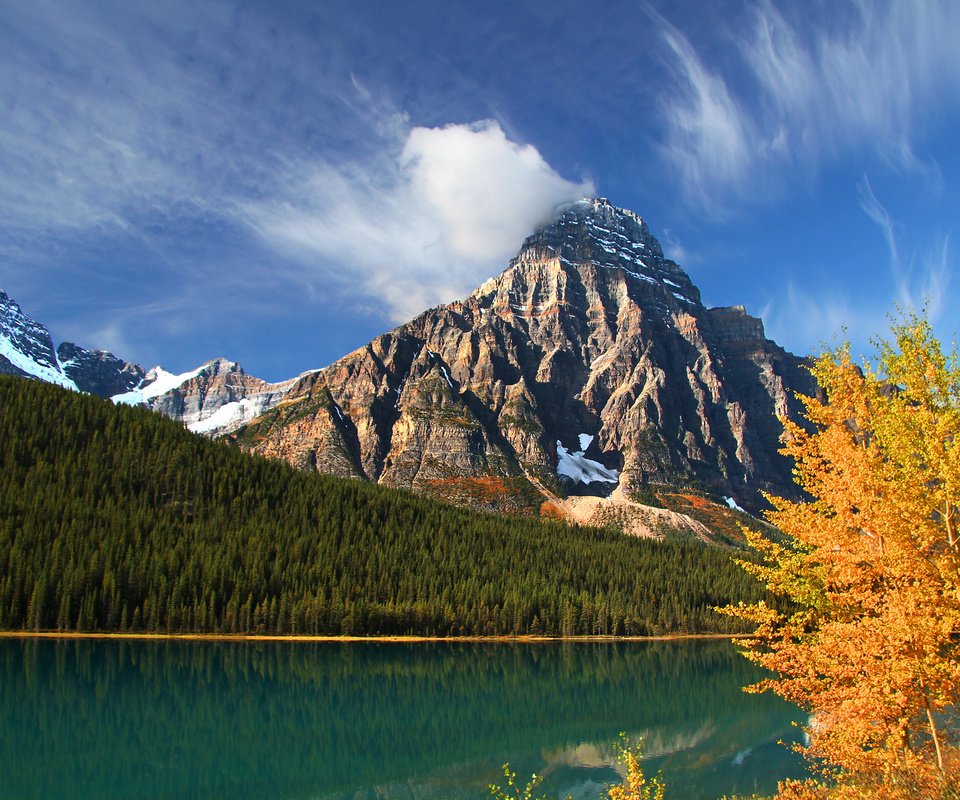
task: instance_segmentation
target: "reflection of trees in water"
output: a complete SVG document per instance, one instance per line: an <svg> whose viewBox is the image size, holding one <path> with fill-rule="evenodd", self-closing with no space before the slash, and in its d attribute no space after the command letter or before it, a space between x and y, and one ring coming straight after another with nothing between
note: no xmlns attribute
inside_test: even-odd
<svg viewBox="0 0 960 800"><path fill-rule="evenodd" d="M506 759L519 768L599 771L613 781L605 747L623 731L643 731L665 767L677 758L687 766L732 759L741 748L784 735L792 712L771 698L743 696L740 687L757 679L756 670L723 642L682 642L598 644L463 644L10 641L0 642L0 753L7 796L43 794L19 790L43 784L54 797L125 796L124 783L132 774L158 798L190 796L252 798L334 795L398 781L409 788L409 776L428 776L449 791L482 778L481 792ZM600 743L596 753L604 763L576 763L577 744Z"/></svg>

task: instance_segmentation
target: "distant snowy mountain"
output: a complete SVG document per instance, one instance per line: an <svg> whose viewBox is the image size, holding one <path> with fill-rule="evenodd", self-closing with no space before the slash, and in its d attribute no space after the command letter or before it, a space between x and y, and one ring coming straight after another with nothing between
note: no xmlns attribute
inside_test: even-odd
<svg viewBox="0 0 960 800"><path fill-rule="evenodd" d="M37 379L71 389L105 397L128 390L143 380L145 371L137 365L125 362L108 352L99 350L87 350L70 342L64 342L55 350L51 336L46 327L23 312L17 303L4 292L0 290L0 374L10 374Z"/></svg>
<svg viewBox="0 0 960 800"><path fill-rule="evenodd" d="M0 374L10 374L34 378L78 391L76 383L64 373L56 353L48 330L23 312L17 303L4 292L0 290Z"/></svg>
<svg viewBox="0 0 960 800"><path fill-rule="evenodd" d="M278 404L292 385L298 382L296 378L277 384L271 384L245 373L239 364L219 357L195 369L181 374L173 374L158 366L149 371L140 385L126 392L112 396L114 402L146 407L182 422L192 431L212 436L222 435L261 415Z"/></svg>
<svg viewBox="0 0 960 800"><path fill-rule="evenodd" d="M297 379L278 384L271 384L246 374L238 364L224 359L216 359L184 373L174 374L158 366L148 371L141 366L124 360L107 351L86 349L70 342L61 343L56 349L47 328L24 313L17 303L0 290L0 373L36 379L110 399L118 403L144 406L178 420L195 432L215 436L229 432L275 406Z"/></svg>

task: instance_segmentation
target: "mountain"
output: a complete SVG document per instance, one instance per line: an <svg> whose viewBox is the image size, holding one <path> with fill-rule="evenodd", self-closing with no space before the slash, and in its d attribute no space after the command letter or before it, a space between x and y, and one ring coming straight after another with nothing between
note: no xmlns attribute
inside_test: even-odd
<svg viewBox="0 0 960 800"><path fill-rule="evenodd" d="M128 391L142 383L146 374L140 365L125 361L106 351L100 350L88 350L71 342L62 342L57 349L57 356L62 371L74 384L81 391L103 397L107 397Z"/></svg>
<svg viewBox="0 0 960 800"><path fill-rule="evenodd" d="M86 349L71 342L63 342L55 349L47 327L28 316L5 292L0 291L0 373L32 378L130 405L141 405L180 421L195 432L215 436L228 432L277 405L296 378L275 385L246 374L238 364L222 358L212 360L188 372L175 375L158 366L148 371L141 366L124 360L107 351Z"/></svg>
<svg viewBox="0 0 960 800"><path fill-rule="evenodd" d="M70 388L77 389L76 385L63 371L47 329L24 313L17 303L4 292L0 290L0 373L33 378Z"/></svg>
<svg viewBox="0 0 960 800"><path fill-rule="evenodd" d="M130 405L140 405L180 421L193 432L216 436L229 432L273 407L284 397L288 389L296 383L297 379L271 384L245 373L237 363L219 357L189 372L174 375L157 366L148 372L141 384L127 392L111 396L114 402Z"/></svg>
<svg viewBox="0 0 960 800"><path fill-rule="evenodd" d="M123 361L112 354L101 350L87 350L70 342L64 342L55 350L51 336L46 327L23 312L19 305L4 292L0 290L0 374L9 374L36 379L103 397L126 391L141 383L144 377L144 370L138 365Z"/></svg>
<svg viewBox="0 0 960 800"><path fill-rule="evenodd" d="M235 433L240 445L305 469L364 479L498 511L551 513L591 522L615 521L627 528L637 522L649 532L671 521L663 518L664 496L691 487L725 497L730 507L761 508L763 492L795 494L790 465L779 453L780 415L798 419L801 408L793 393L817 391L804 362L765 337L762 323L740 307L706 308L688 275L668 258L640 216L599 199L577 202L527 239L506 270L464 299L429 310L322 370L301 376L277 406Z"/></svg>
<svg viewBox="0 0 960 800"><path fill-rule="evenodd" d="M778 453L782 416L800 420L801 407L794 394L817 392L806 363L766 338L762 323L740 307L706 308L687 273L667 257L641 217L599 198L570 204L553 221L528 237L505 271L462 300L433 308L319 371L272 384L246 374L237 363L220 358L178 375L156 367L148 371L110 354L63 343L55 352L49 333L0 292L0 372L25 375L158 411L207 436L231 435L243 447L306 470L362 479L488 510L556 516L657 537L670 530L709 541L724 527L735 536L742 508L756 511L764 506L763 492L795 496L790 464Z"/></svg>

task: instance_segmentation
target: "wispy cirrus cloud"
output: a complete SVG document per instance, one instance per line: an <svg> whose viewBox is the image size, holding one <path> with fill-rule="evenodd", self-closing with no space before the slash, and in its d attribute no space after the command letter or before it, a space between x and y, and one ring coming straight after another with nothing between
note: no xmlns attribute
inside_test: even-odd
<svg viewBox="0 0 960 800"><path fill-rule="evenodd" d="M314 31L302 33L290 22L269 36L262 11L236 3L214 3L198 8L174 0L170 11L106 0L91 7L39 0L4 11L0 32L0 98L6 113L0 127L0 281L20 287L32 281L21 260L35 261L59 242L125 241L130 251L143 252L136 275L167 301L161 313L130 299L138 314L167 318L196 307L206 295L230 293L235 303L255 304L266 279L278 295L293 290L301 297L319 285L345 302L397 321L464 292L503 267L524 236L560 204L593 191L590 181L568 181L556 173L533 146L510 141L497 121L415 128L383 87L373 89L354 73L355 57L337 50L337 31L362 23L334 8L312 9ZM208 260L203 250L215 231L228 240L252 235L263 251L245 258L237 245ZM34 285L55 282L37 273ZM118 277L125 272L118 262L110 270Z"/></svg>
<svg viewBox="0 0 960 800"><path fill-rule="evenodd" d="M2 233L11 241L100 231L108 234L145 227L143 221L220 217L234 199L274 192L273 181L288 160L321 151L332 159L379 146L383 131L398 114L385 100L350 81L349 58L291 24L269 28L266 10L231 2L212 2L202 6L174 0L163 7L106 0L95 4L76 4L53 0L4 6L0 28L0 171L0 214L4 221ZM333 9L317 9L321 15L336 16Z"/></svg>
<svg viewBox="0 0 960 800"><path fill-rule="evenodd" d="M933 322L937 321L945 310L950 276L949 235L944 236L931 248L924 252L914 253L906 260L902 257L898 227L887 209L877 198L868 180L865 176L859 186L861 208L881 230L888 250L890 272L895 287L897 303L906 310L918 311L924 307Z"/></svg>
<svg viewBox="0 0 960 800"><path fill-rule="evenodd" d="M662 101L661 112L667 124L667 139L661 146L661 150L677 171L688 193L699 202L709 206L713 187L736 185L756 155L749 150L758 138L752 127L752 121L735 99L723 76L710 71L689 41L680 31L658 14L651 12L661 28L662 34L672 56L681 92L667 94Z"/></svg>
<svg viewBox="0 0 960 800"><path fill-rule="evenodd" d="M766 324L768 335L781 342L790 342L804 352L819 352L846 340L852 344L855 357L865 357L873 350L872 339L889 329L891 315L896 316L897 308L911 312L925 311L932 323L947 327L955 323L946 312L950 307L950 282L952 262L949 248L950 234L938 237L928 247L908 248L903 243L909 241L908 232L892 215L876 194L865 176L858 185L860 210L879 228L888 256L886 270L882 263L867 271L868 282L860 275L860 285L853 289L844 285L834 270L817 269L816 278L800 281L788 277L760 313ZM949 338L956 332L948 328L943 334Z"/></svg>
<svg viewBox="0 0 960 800"><path fill-rule="evenodd" d="M960 94L960 62L956 58L955 32L960 26L960 5L932 0L926 3L830 4L830 18L818 18L815 10L794 8L797 13L791 19L771 3L762 1L748 10L745 30L731 37L736 61L713 67L679 30L655 13L674 78L673 92L661 101L663 132L662 153L680 176L689 197L714 211L720 208L720 197L764 196L779 190L777 174L787 178L818 167L825 158L862 148L880 155L897 169L918 171L936 179L937 165L915 154L918 112L935 108L944 93Z"/></svg>

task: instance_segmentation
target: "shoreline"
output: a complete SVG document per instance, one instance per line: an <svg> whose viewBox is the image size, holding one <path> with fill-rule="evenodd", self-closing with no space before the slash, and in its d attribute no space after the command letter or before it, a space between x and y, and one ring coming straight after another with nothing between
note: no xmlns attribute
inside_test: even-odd
<svg viewBox="0 0 960 800"><path fill-rule="evenodd" d="M304 643L420 643L443 642L480 643L523 643L530 644L560 642L585 642L602 643L698 640L728 640L753 638L752 634L668 634L648 636L574 636L570 637L522 635L512 636L436 636L402 635L368 636L336 635L293 635L242 634L154 633L23 631L0 631L0 639L38 639L71 640L95 639L143 641L271 642Z"/></svg>

